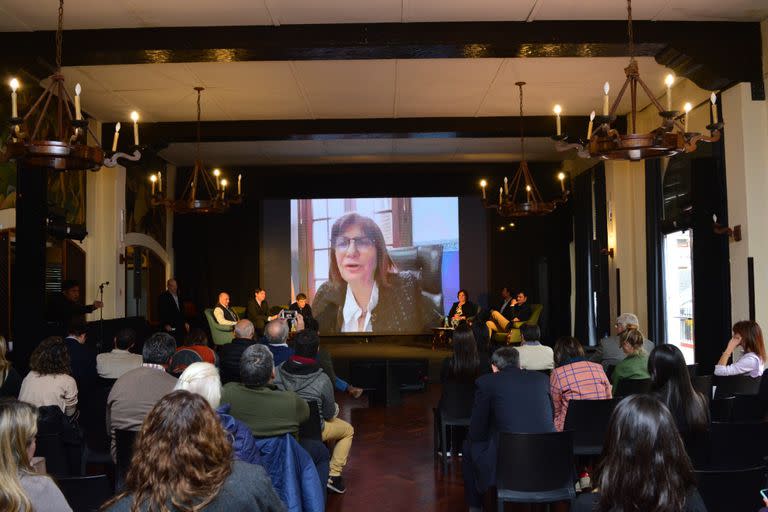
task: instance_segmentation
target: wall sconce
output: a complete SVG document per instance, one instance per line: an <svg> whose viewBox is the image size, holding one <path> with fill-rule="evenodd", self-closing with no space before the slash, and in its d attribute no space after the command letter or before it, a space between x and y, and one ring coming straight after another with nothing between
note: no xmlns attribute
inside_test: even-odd
<svg viewBox="0 0 768 512"><path fill-rule="evenodd" d="M733 239L736 243L737 242L742 240L741 226L737 225L732 228L727 226L724 226L718 223L717 215L713 213L713 232L718 235L726 235Z"/></svg>
<svg viewBox="0 0 768 512"><path fill-rule="evenodd" d="M604 248L600 250L600 254L609 256L611 259L614 258L614 248L610 247L612 248Z"/></svg>

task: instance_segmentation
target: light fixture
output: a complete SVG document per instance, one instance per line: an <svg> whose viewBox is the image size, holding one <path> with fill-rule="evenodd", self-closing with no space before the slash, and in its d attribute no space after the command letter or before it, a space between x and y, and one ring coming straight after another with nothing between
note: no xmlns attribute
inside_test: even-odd
<svg viewBox="0 0 768 512"><path fill-rule="evenodd" d="M224 178L221 169L217 168L210 173L206 171L200 154L201 134L201 92L205 89L202 87L193 88L197 93L197 132L195 162L192 172L183 191L178 199L169 199L163 194L162 176L159 172L149 176L152 186L152 206L165 206L180 214L189 213L222 213L228 210L232 205L241 204L243 199L242 190L242 175L238 175L236 195L227 197L228 180ZM159 184L155 191L155 183Z"/></svg>
<svg viewBox="0 0 768 512"><path fill-rule="evenodd" d="M610 84L606 81L603 92L603 111L602 116L591 115L586 141L561 133L559 114L557 118L557 133L553 138L557 151L565 151L576 148L579 157L618 160L641 160L646 158L669 157L682 152L690 153L696 150L698 142L717 142L720 138L723 124L717 120L716 95L712 95L712 122L706 127L710 135L688 132L687 114L672 110L671 89L675 79L673 75L668 75L665 80L667 91L667 104L665 110L640 76L638 65L635 56L631 0L627 0L628 24L628 34L630 57L629 65L625 69L626 80L612 105L609 100ZM662 119L660 126L647 133L637 133L637 93L638 85L642 88ZM631 97L631 123L626 134L622 134L610 125L616 120L616 111L628 89ZM592 130L593 120L597 123L596 129Z"/></svg>
<svg viewBox="0 0 768 512"><path fill-rule="evenodd" d="M18 112L17 91L21 84L15 77L10 81L12 109L10 123L11 129L4 147L0 151L0 162L14 160L28 167L48 168L58 170L99 170L102 166L113 167L118 164L118 157L137 162L141 157L138 147L134 148L132 155L117 153L114 145L110 156L105 158L105 151L98 145L88 145L88 133L98 142L98 138L89 127L88 119L83 119L80 100L82 88L79 83L74 88L74 100L66 87L62 69L63 1L59 0L58 23L55 41L56 49L56 67L54 72L49 78L50 82L23 117ZM134 133L138 133L137 126Z"/></svg>
<svg viewBox="0 0 768 512"><path fill-rule="evenodd" d="M523 87L526 82L515 82L519 89L521 161L517 170L510 183L505 176L503 186L499 188L498 202L489 202L486 193L488 182L484 179L480 181L483 203L486 208L493 209L504 217L522 217L549 214L560 204L564 203L567 199L569 194L565 187L565 174L561 172L558 176L561 184L562 197L551 201L544 201L533 179L526 160L525 149L523 103ZM558 116L561 111L558 104L554 110ZM525 192L525 200L521 199L523 191ZM510 227L514 227L514 223L510 223ZM502 231L506 228L501 226Z"/></svg>

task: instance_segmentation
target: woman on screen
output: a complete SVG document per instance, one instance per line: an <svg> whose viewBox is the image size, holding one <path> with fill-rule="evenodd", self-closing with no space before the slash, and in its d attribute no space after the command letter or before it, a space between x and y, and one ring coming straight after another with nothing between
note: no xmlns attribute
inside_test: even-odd
<svg viewBox="0 0 768 512"><path fill-rule="evenodd" d="M330 280L320 286L316 294L314 303L321 334L356 332L395 333L417 333L436 325L440 315L422 294L418 280L412 272L399 272L387 251L384 237L378 225L370 218L354 213L347 213L335 222L331 230Z"/></svg>

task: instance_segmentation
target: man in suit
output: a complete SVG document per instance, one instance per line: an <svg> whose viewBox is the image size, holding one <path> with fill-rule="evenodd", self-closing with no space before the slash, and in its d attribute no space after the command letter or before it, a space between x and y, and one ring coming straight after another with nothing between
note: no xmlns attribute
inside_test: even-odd
<svg viewBox="0 0 768 512"><path fill-rule="evenodd" d="M599 343L596 350L590 359L593 362L600 362L606 370L610 366L614 366L623 360L626 356L619 343L619 335L625 331L631 329L639 329L639 319L634 313L622 313L616 320L615 326L616 330L616 335L603 338ZM655 347L655 344L651 341L644 338L643 347L646 353L650 353Z"/></svg>
<svg viewBox="0 0 768 512"><path fill-rule="evenodd" d="M158 299L158 314L162 329L175 337L177 342L182 341L184 337L189 330L189 325L185 320L182 305L178 295L178 285L175 278L172 278L167 281L167 290L161 293Z"/></svg>
<svg viewBox="0 0 768 512"><path fill-rule="evenodd" d="M490 319L487 323L489 330L489 336L492 337L494 331L501 332L509 332L514 326L516 322L524 322L529 319L532 313L531 307L528 303L528 297L524 291L519 291L515 297L502 305L503 310L498 312L492 311Z"/></svg>
<svg viewBox="0 0 768 512"><path fill-rule="evenodd" d="M255 331L253 323L250 320L242 319L235 324L234 331L234 337L233 342L220 346L219 350L220 364L220 373L222 384L230 382L241 382L240 373L240 363L243 352L250 346L257 343L254 339Z"/></svg>
<svg viewBox="0 0 768 512"><path fill-rule="evenodd" d="M95 381L97 376L96 365L96 355L90 348L86 346L87 329L87 325L85 321L81 319L75 319L68 327L67 331L68 333L64 340L67 346L70 358L71 375L75 380L81 393L85 391Z"/></svg>
<svg viewBox="0 0 768 512"><path fill-rule="evenodd" d="M95 301L90 305L80 305L80 286L78 282L74 280L66 280L62 282L61 293L53 295L49 302L47 310L47 318L49 322L56 323L62 334L67 334L66 331L72 321L83 319L85 314L92 313L97 309L103 307L102 301Z"/></svg>
<svg viewBox="0 0 768 512"><path fill-rule="evenodd" d="M513 299L509 287L506 286L501 289L501 295L503 302L498 310L491 309L489 319L486 323L489 331L489 337L492 337L494 332L504 332L511 318L512 317L507 317L512 313Z"/></svg>
<svg viewBox="0 0 768 512"><path fill-rule="evenodd" d="M266 291L261 288L257 288L254 293L254 298L250 299L247 305L247 317L253 324L256 331L257 335L262 336L267 323L277 317L277 315L269 316L269 307L266 298Z"/></svg>
<svg viewBox="0 0 768 512"><path fill-rule="evenodd" d="M487 489L496 484L496 461L499 432L539 433L554 432L553 414L548 377L542 373L520 370L518 350L511 347L503 347L496 350L491 358L492 373L481 376L476 381L476 391L468 436L463 445L463 472L466 500L470 511L480 511L482 507L482 495Z"/></svg>

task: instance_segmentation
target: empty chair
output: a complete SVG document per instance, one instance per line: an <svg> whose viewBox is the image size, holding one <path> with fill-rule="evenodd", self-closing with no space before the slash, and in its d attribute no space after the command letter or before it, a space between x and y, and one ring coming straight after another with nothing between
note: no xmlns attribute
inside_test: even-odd
<svg viewBox="0 0 768 512"><path fill-rule="evenodd" d="M722 422L730 422L732 416L734 397L731 396L726 398L718 398L710 400L710 415L711 421Z"/></svg>
<svg viewBox="0 0 768 512"><path fill-rule="evenodd" d="M603 444L609 419L614 407L614 400L570 400L564 426L564 430L573 432L574 455L599 455L602 451Z"/></svg>
<svg viewBox="0 0 768 512"><path fill-rule="evenodd" d="M698 482L698 490L703 499L708 511L746 511L750 512L758 510L763 505L758 491L766 486L766 469L763 465L750 468L730 470L696 470L695 472Z"/></svg>
<svg viewBox="0 0 768 512"><path fill-rule="evenodd" d="M618 397L625 397L636 394L641 394L650 392L651 388L651 379L622 379L618 384L615 396Z"/></svg>
<svg viewBox="0 0 768 512"><path fill-rule="evenodd" d="M710 430L710 449L709 458L704 469L734 469L759 466L765 463L764 459L768 454L768 423L760 422L746 422L736 423L712 422Z"/></svg>
<svg viewBox="0 0 768 512"><path fill-rule="evenodd" d="M438 450L440 453L443 471L446 471L449 458L448 453L450 448L455 454L459 452L458 444L449 443L454 433L453 428L458 427L467 429L470 424L470 417L460 418L456 418L449 416L439 409L434 409L435 424L436 428Z"/></svg>
<svg viewBox="0 0 768 512"><path fill-rule="evenodd" d="M117 491L123 490L124 480L130 466L135 441L138 431L119 430L118 428L115 432L116 459L115 482L115 487Z"/></svg>
<svg viewBox="0 0 768 512"><path fill-rule="evenodd" d="M731 415L730 421L737 422L755 422L764 420L765 413L764 404L757 395L744 395L738 394L733 397Z"/></svg>
<svg viewBox="0 0 768 512"><path fill-rule="evenodd" d="M55 479L57 484L61 490L74 512L97 512L103 503L113 496L111 483L109 479L106 475L96 475L94 476L86 476L59 478Z"/></svg>
<svg viewBox="0 0 768 512"><path fill-rule="evenodd" d="M713 398L713 375L698 375L692 378L692 383L694 388L705 396L706 396L709 401Z"/></svg>
<svg viewBox="0 0 768 512"><path fill-rule="evenodd" d="M561 432L532 434L528 433L500 433L497 457L497 496L498 510L503 512L504 502L527 503L547 503L566 500L571 502L575 499L573 455L573 433L568 431Z"/></svg>
<svg viewBox="0 0 768 512"><path fill-rule="evenodd" d="M737 394L748 395L757 395L759 391L761 381L761 377L754 378L746 375L737 375L733 376L715 376L713 383L715 388L715 398L726 397Z"/></svg>

